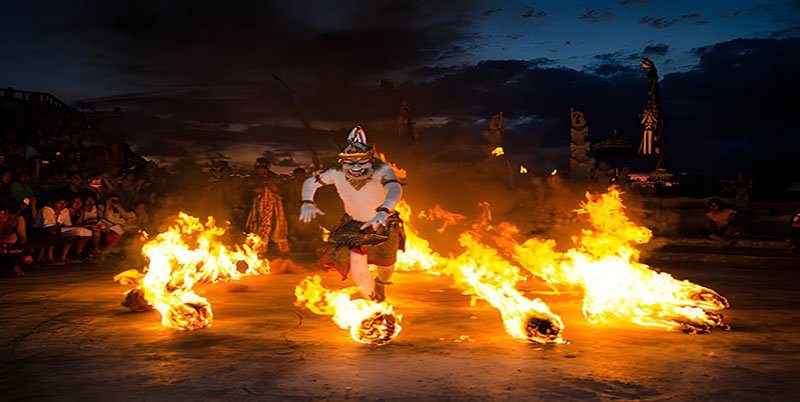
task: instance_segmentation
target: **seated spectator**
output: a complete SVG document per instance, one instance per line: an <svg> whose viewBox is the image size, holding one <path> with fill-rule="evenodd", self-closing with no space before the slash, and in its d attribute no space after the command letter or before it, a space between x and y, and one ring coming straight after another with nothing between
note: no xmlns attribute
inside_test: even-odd
<svg viewBox="0 0 800 402"><path fill-rule="evenodd" d="M80 219L77 224L92 229L92 242L95 250L100 250L102 244L111 245L116 242L124 231L121 226L101 217L100 212L95 204L96 202L94 195L90 195L85 198Z"/></svg>
<svg viewBox="0 0 800 402"><path fill-rule="evenodd" d="M67 200L63 195L59 195L52 198L51 202L40 209L37 215L37 219L32 226L37 236L43 237L62 238L69 238L78 237L76 244L76 254L80 254L89 238L92 236L92 231L86 228L72 225L68 209L66 208ZM36 262L55 262L53 254L55 245L42 248ZM63 247L61 255L58 261L63 262L68 261L67 256L72 244L68 242Z"/></svg>
<svg viewBox="0 0 800 402"><path fill-rule="evenodd" d="M79 197L74 197L68 200L69 204L67 208L72 222L76 223L80 222L83 212L83 198Z"/></svg>
<svg viewBox="0 0 800 402"><path fill-rule="evenodd" d="M105 204L101 209L101 217L114 225L108 228L120 235L124 232L124 230L135 226L137 218L136 213L125 210L121 205L118 196L112 196L106 200Z"/></svg>
<svg viewBox="0 0 800 402"><path fill-rule="evenodd" d="M83 199L87 194L94 193L91 188L87 186L84 182L83 176L78 172L74 172L69 175L68 181L68 186L61 191L67 199L67 200L71 200L77 197Z"/></svg>
<svg viewBox="0 0 800 402"><path fill-rule="evenodd" d="M707 204L709 211L706 215L705 223L702 229L702 235L710 239L720 241L725 247L730 245L729 237L740 234L738 232L742 225L742 220L737 214L735 210L723 207L721 200L713 197Z"/></svg>
<svg viewBox="0 0 800 402"><path fill-rule="evenodd" d="M138 180L134 171L130 170L123 175L122 180L119 184L117 190L122 199L122 203L127 209L132 210L136 208L140 202L141 195L142 183Z"/></svg>
<svg viewBox="0 0 800 402"><path fill-rule="evenodd" d="M12 209L5 205L0 205L0 243L17 244L23 244L27 242L26 225L24 217L13 213Z"/></svg>
<svg viewBox="0 0 800 402"><path fill-rule="evenodd" d="M12 200L19 203L23 203L26 198L30 200L36 197L32 186L30 184L30 173L28 168L21 168L16 171L17 180L10 184L10 195Z"/></svg>
<svg viewBox="0 0 800 402"><path fill-rule="evenodd" d="M24 276L25 272L22 267L33 263L33 259L31 255L23 252L18 246L27 242L26 229L25 221L23 217L12 213L10 208L0 204L0 276L6 276L11 275L20 276Z"/></svg>
<svg viewBox="0 0 800 402"><path fill-rule="evenodd" d="M0 203L5 204L9 203L11 200L11 193L10 184L11 186L13 176L11 171L7 168L3 167L0 170Z"/></svg>

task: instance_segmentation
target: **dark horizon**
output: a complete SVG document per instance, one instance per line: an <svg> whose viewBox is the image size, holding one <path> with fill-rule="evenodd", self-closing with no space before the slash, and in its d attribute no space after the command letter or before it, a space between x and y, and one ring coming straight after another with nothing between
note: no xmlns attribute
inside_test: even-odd
<svg viewBox="0 0 800 402"><path fill-rule="evenodd" d="M740 170L752 174L782 168L788 182L800 180L793 163L800 140L794 133L793 107L800 85L796 72L800 70L798 2L752 4L748 2L665 5L648 1L618 1L596 8L569 8L557 3L498 5L488 2L461 2L367 5L347 1L335 9L314 1L297 5L237 2L225 7L211 3L121 3L95 6L50 4L43 13L18 4L9 11L15 17L4 30L28 35L3 35L8 57L0 65L5 86L51 93L71 103L90 103L100 110L122 109L120 116L104 113L99 124L110 140L126 141L144 156L161 159L222 153L243 164L268 150L295 165L308 165L310 159L294 105L273 74L285 79L303 103L318 147L325 148L353 124L363 125L370 136L390 144L400 99L407 99L421 134L420 146L435 150L449 143L478 144L492 114L503 111L508 157L539 175L568 165L569 108L584 112L594 142L610 137L615 130L637 148L643 132L639 120L646 102L646 71L638 65L641 56L651 58L659 69L668 170L730 178ZM472 160L475 153L467 147L435 156L444 160Z"/></svg>

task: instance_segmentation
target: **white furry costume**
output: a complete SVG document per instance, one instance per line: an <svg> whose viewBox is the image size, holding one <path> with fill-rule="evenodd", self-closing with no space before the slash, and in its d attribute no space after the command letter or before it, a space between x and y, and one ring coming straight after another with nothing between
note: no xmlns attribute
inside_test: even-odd
<svg viewBox="0 0 800 402"><path fill-rule="evenodd" d="M313 204L313 197L318 187L334 184L344 204L346 214L341 226L332 233L332 243L319 254L323 266L336 268L345 277L349 273L364 295L379 300L384 300L383 285L388 284L393 271L398 249L404 249L404 237L402 223L394 209L402 197L402 189L391 166L373 158L371 147L367 146L365 133L361 127L355 126L348 136L348 144L339 156L337 166L308 179L304 182L300 220L307 222L324 213ZM378 276L374 284L367 264L378 265Z"/></svg>

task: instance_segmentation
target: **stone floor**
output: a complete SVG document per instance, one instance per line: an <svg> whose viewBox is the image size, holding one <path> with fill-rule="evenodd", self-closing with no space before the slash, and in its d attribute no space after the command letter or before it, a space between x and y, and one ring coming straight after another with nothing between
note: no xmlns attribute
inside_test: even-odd
<svg viewBox="0 0 800 402"><path fill-rule="evenodd" d="M582 317L580 295L541 296L565 324L564 335L571 343L562 345L537 345L517 342L504 333L498 311L483 302L472 308L467 297L451 287L450 279L418 274L397 274L388 294L405 327L394 343L381 347L357 344L329 319L294 307L293 288L307 274L287 274L245 278L237 283L202 285L203 294L211 301L215 317L212 327L187 333L162 327L158 312L132 313L119 305L125 287L111 281L113 274L128 267L77 265L32 270L26 278L0 278L0 400L295 400L326 399L401 400L421 398L431 400L599 400L800 400L800 289L800 265L796 261L778 260L761 264L665 263L659 269L717 290L729 298L733 306L724 313L732 331L717 330L705 335L689 335L621 323L593 326ZM322 273L328 287L349 285L333 273Z"/></svg>

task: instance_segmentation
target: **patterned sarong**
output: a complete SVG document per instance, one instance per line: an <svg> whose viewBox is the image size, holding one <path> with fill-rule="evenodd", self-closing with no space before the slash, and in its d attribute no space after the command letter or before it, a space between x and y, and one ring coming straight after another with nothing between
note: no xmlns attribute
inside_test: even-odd
<svg viewBox="0 0 800 402"><path fill-rule="evenodd" d="M285 217L281 196L271 191L268 187L264 187L264 191L259 195L254 198L246 224L246 230L251 233L254 233L260 236L263 242L263 247L262 252L266 252L270 240L276 243L280 252L285 253L289 252L288 234L288 226Z"/></svg>
<svg viewBox="0 0 800 402"><path fill-rule="evenodd" d="M387 227L381 227L376 230L371 228L359 229L365 223L353 220L349 215L345 215L339 227L331 233L329 240L325 245L317 250L319 262L323 267L335 269L346 279L350 269L350 251L368 255L368 264L384 266L392 265L396 262L398 250L405 250L405 235L402 221L395 211L387 219Z"/></svg>

